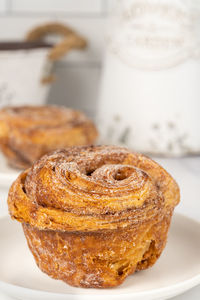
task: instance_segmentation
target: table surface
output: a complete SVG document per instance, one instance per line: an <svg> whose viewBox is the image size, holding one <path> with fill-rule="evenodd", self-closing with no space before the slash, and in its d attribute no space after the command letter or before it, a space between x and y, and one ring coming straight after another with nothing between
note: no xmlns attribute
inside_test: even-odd
<svg viewBox="0 0 200 300"><path fill-rule="evenodd" d="M180 187L181 193L181 201L179 205L176 209L176 211L183 214L195 219L200 222L200 193L198 192L200 184L200 157L187 157L185 158L153 158L158 162L176 179ZM200 300L200 285L177 297L173 298L173 300L190 300L188 299L196 300ZM4 214L7 213L7 208L6 204L7 192L8 192L6 188L1 188L0 199L0 214ZM0 300L11 300L11 298L5 296L0 293Z"/></svg>

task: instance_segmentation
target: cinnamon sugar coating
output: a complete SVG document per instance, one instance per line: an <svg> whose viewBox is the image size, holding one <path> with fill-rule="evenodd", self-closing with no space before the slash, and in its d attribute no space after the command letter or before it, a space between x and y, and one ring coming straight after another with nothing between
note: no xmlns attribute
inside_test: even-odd
<svg viewBox="0 0 200 300"><path fill-rule="evenodd" d="M85 146L56 151L43 157L19 176L10 189L8 200L9 211L12 217L22 223L27 242L39 268L53 278L60 279L74 286L103 288L116 286L122 283L126 277L137 270L145 269L154 264L159 257L165 246L169 227L174 208L179 202L180 198L179 189L174 179L160 166L148 157L132 152L125 148L110 146Z"/></svg>
<svg viewBox="0 0 200 300"><path fill-rule="evenodd" d="M43 155L53 150L69 146L82 145L87 145L93 143L96 139L97 135L97 131L93 123L83 114L77 111L63 107L49 106L23 106L19 107L7 107L0 110L0 147L7 159L9 164L14 167L22 169L26 169L32 165L34 161L38 159Z"/></svg>

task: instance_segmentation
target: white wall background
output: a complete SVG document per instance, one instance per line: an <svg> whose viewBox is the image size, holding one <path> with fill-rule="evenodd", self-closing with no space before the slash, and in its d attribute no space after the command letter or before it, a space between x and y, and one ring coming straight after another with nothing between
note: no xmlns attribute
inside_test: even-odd
<svg viewBox="0 0 200 300"><path fill-rule="evenodd" d="M104 45L104 41L105 21L113 0L0 0L0 40L18 39L22 39L28 30L38 24L53 21L59 21L68 24L87 38L89 42L89 46L87 50L81 53L80 52L72 53L67 56L55 65L55 70L57 74L57 80L53 84L48 99L49 103L63 104L74 108L78 108L84 111L91 116L94 114L95 106L98 95L99 83Z"/></svg>

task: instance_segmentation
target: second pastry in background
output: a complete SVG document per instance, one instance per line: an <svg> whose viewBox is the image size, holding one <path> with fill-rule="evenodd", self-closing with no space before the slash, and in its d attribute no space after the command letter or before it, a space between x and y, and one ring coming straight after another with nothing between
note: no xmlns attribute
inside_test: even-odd
<svg viewBox="0 0 200 300"><path fill-rule="evenodd" d="M85 145L94 143L97 137L97 130L94 124L82 113L65 107L51 106L22 106L20 107L6 107L0 111L0 147L3 153L6 157L9 165L16 168L23 169L30 167L34 161L50 151L75 145Z"/></svg>

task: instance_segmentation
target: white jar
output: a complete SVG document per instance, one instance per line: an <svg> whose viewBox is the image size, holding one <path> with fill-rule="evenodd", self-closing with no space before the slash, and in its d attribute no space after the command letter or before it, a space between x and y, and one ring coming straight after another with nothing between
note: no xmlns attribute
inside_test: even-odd
<svg viewBox="0 0 200 300"><path fill-rule="evenodd" d="M107 36L107 46L98 111L98 121L103 143L124 144L139 152L172 156L200 153L200 38L200 27L198 23L200 1L178 0L120 0L110 22L110 29Z"/></svg>

